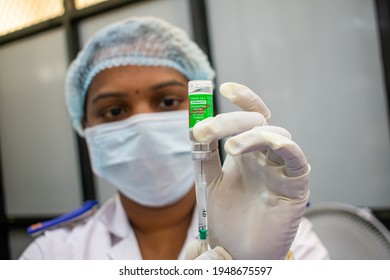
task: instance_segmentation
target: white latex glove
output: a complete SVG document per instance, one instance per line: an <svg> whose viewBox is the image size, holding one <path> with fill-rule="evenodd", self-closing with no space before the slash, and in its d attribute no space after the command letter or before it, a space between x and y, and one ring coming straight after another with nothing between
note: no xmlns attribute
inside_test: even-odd
<svg viewBox="0 0 390 280"><path fill-rule="evenodd" d="M244 111L220 114L215 117L207 119L195 125L193 132L197 141L207 143L231 136L225 143L226 158L221 168L218 150L214 150L212 160L202 162L208 184L208 211L209 243L211 247L222 246L235 259L286 259L290 246L294 239L309 196L308 183L310 168L302 151L297 144L290 139L290 133L284 129L279 127L267 126L267 120L270 116L270 111L259 97L246 87L235 83L225 83L220 86L220 93L234 103L241 107Z"/></svg>
<svg viewBox="0 0 390 280"><path fill-rule="evenodd" d="M201 242L198 240L193 240L186 246L185 251L185 259L190 260L232 260L232 258L230 254L223 248L219 246L217 246L214 248L206 251L202 253Z"/></svg>

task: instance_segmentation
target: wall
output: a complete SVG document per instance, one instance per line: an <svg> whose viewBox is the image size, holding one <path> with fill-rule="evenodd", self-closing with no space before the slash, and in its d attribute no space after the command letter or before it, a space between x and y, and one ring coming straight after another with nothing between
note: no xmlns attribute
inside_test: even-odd
<svg viewBox="0 0 390 280"><path fill-rule="evenodd" d="M359 0L328 1L316 0L245 0L239 1L213 0L208 2L208 6L213 56L218 75L217 79L219 83L233 81L245 84L262 97L272 112L271 125L283 126L290 131L294 140L299 144L305 153L312 167L311 186L311 201L338 201L370 207L390 207L390 159L388 119L378 36L378 30L373 1ZM238 109L219 96L219 108L224 112Z"/></svg>

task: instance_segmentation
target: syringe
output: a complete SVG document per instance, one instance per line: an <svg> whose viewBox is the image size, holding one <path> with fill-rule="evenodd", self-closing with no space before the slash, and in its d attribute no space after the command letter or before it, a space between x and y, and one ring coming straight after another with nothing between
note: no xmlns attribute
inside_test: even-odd
<svg viewBox="0 0 390 280"><path fill-rule="evenodd" d="M205 80L196 80L194 81L190 81L188 85L189 91L189 117L190 139L192 142L192 157L194 169L196 190L196 194L198 213L198 222L199 238L201 242L201 253L208 249L207 234L208 236L207 219L207 182L203 167L203 161L211 159L213 148L211 144L197 142L197 141L193 135L193 128L196 123L209 117L213 117L213 106L212 85L211 81Z"/></svg>
<svg viewBox="0 0 390 280"><path fill-rule="evenodd" d="M208 248L207 237L208 233L207 222L207 184L205 176L202 167L202 160L194 160L195 179L196 189L196 194L198 213L198 224L199 238L201 242L201 253L205 252Z"/></svg>

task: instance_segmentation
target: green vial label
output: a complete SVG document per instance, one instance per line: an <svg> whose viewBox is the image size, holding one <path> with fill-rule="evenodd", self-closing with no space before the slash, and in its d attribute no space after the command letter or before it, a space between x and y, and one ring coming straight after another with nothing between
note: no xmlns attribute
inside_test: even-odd
<svg viewBox="0 0 390 280"><path fill-rule="evenodd" d="M213 117L213 96L211 93L207 93L197 92L198 93L193 93L189 94L189 106L190 104L189 113L189 128L193 128L193 127L196 123L205 119L209 117Z"/></svg>

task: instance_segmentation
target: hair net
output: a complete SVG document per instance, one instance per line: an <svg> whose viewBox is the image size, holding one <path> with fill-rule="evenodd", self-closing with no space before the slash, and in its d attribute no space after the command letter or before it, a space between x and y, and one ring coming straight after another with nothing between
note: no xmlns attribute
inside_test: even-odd
<svg viewBox="0 0 390 280"><path fill-rule="evenodd" d="M84 116L84 107L87 91L94 77L100 72L111 67L131 65L171 67L183 74L189 80L213 80L215 74L209 63L208 59L202 51L187 35L184 31L158 18L152 17L134 17L108 26L97 33L90 39L69 67L67 74L65 87L66 103L73 126L80 136L84 136L81 121Z"/></svg>

